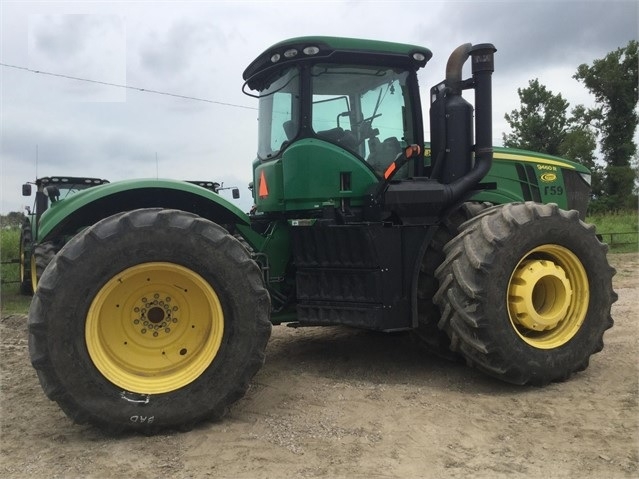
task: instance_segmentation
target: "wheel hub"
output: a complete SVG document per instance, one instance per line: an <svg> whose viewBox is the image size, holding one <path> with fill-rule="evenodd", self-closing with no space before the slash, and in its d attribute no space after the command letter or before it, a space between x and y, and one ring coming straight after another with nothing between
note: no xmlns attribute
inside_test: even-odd
<svg viewBox="0 0 639 479"><path fill-rule="evenodd" d="M555 328L565 317L569 307L572 295L572 288L563 268L551 261L545 260L530 260L522 263L513 275L509 295L511 310L515 321L526 328L536 331L542 331Z"/></svg>
<svg viewBox="0 0 639 479"><path fill-rule="evenodd" d="M552 244L545 244L535 248L524 255L512 273L507 289L507 307L511 323L517 335L530 346L541 349L552 349L562 346L572 339L578 332L587 315L590 297L588 275L579 258L570 250L563 246Z"/></svg>
<svg viewBox="0 0 639 479"><path fill-rule="evenodd" d="M135 304L133 308L133 324L138 332L143 335L150 334L154 337L158 337L161 334L170 334L173 326L177 324L179 320L177 316L179 310L179 306L172 303L173 299L168 295L155 292L150 299L145 296L141 297Z"/></svg>

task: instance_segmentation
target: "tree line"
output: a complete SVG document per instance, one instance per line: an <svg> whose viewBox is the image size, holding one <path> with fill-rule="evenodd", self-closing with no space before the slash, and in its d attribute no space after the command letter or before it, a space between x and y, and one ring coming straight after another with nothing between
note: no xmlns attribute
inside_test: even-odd
<svg viewBox="0 0 639 479"><path fill-rule="evenodd" d="M25 218L24 214L20 212L11 212L6 215L0 215L0 228L9 228L20 227Z"/></svg>
<svg viewBox="0 0 639 479"><path fill-rule="evenodd" d="M599 212L625 210L638 210L639 157L634 139L634 135L639 121L637 106L639 102L639 76L638 41L632 40L625 46L609 53L603 58L594 60L591 65L579 65L573 78L581 82L594 97L596 105L591 109L578 104L568 113L570 105L560 93L554 94L536 79L530 80L528 86L517 90L521 104L520 108L504 115L512 131L503 135L504 146L530 150L563 157L577 162L589 168L592 173L591 212Z"/></svg>

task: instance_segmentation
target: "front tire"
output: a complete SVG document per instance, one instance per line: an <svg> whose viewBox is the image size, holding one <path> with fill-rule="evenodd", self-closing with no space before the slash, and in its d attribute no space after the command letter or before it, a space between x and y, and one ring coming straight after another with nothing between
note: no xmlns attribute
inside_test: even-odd
<svg viewBox="0 0 639 479"><path fill-rule="evenodd" d="M230 405L244 395L251 379L263 363L266 344L270 335L270 301L258 267L239 242L218 225L192 214L175 210L143 209L112 216L85 230L66 244L42 276L29 313L30 355L44 391L78 424L89 423L114 432L129 430L151 433L168 428L188 429L197 422L221 417Z"/></svg>
<svg viewBox="0 0 639 479"><path fill-rule="evenodd" d="M606 260L607 247L596 238L594 227L581 222L577 212L560 210L556 205L529 204L510 204L492 208L464 225L460 234L445 247L447 258L436 273L441 286L434 299L443 312L440 327L451 336L451 348L464 356L469 364L493 376L510 383L542 385L567 379L572 374L587 368L590 356L603 348L603 334L613 323L610 313L612 303L618 298L612 289L612 277L615 273Z"/></svg>

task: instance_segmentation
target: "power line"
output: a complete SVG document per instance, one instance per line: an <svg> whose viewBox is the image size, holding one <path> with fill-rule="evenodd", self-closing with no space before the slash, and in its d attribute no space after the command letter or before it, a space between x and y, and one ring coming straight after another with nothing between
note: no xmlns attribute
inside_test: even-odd
<svg viewBox="0 0 639 479"><path fill-rule="evenodd" d="M173 97L190 100L198 101L225 106L247 109L254 110L258 108L206 99L150 89L95 80L67 75L32 69L25 67L10 64L0 63L0 66L21 70L37 74L45 75L96 84L133 90L146 93L150 93Z"/></svg>

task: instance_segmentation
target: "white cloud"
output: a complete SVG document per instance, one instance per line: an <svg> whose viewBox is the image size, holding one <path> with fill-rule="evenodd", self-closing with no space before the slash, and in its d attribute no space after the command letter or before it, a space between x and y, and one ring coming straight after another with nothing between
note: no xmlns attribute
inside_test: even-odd
<svg viewBox="0 0 639 479"><path fill-rule="evenodd" d="M126 29L122 17L117 15L87 14L36 14L29 16L28 47L30 68L41 71L58 72L70 76L85 78L107 83L126 84ZM125 98L123 90L97 83L73 81L68 78L49 83L61 94L73 101L121 101Z"/></svg>

